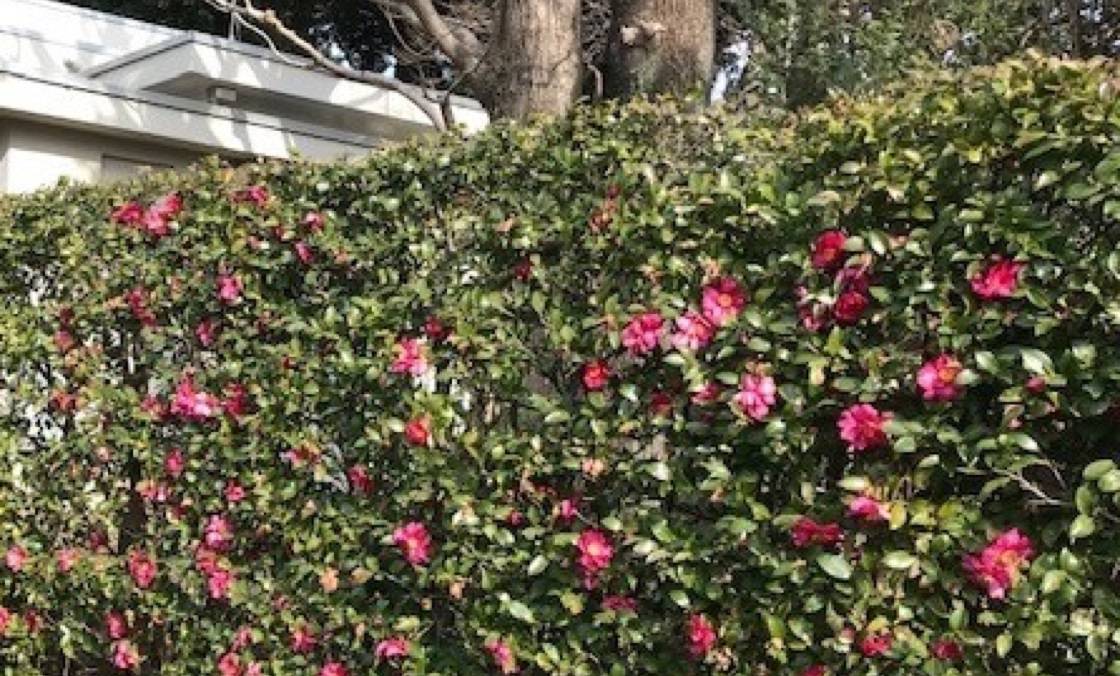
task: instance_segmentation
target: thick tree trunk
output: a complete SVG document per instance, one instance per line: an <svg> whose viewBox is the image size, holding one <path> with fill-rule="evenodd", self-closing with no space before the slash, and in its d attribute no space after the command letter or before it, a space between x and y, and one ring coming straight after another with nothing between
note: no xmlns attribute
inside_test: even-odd
<svg viewBox="0 0 1120 676"><path fill-rule="evenodd" d="M716 41L716 0L613 0L613 21L606 65L606 91L609 96L626 97L641 93L684 93L707 87L713 75Z"/></svg>
<svg viewBox="0 0 1120 676"><path fill-rule="evenodd" d="M495 118L523 119L538 114L558 115L566 113L577 101L580 91L582 71L580 28L580 0L503 0L500 7L495 41L473 80L484 104Z"/></svg>

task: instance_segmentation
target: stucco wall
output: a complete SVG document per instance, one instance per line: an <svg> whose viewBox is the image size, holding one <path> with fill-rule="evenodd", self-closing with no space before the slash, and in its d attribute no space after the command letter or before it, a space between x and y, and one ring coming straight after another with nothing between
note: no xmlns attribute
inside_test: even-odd
<svg viewBox="0 0 1120 676"><path fill-rule="evenodd" d="M83 131L65 129L23 121L5 122L0 132L0 148L7 147L0 162L0 192L24 192L55 183L63 176L79 181L96 182L117 177L104 175L102 170L107 155L111 163L119 168L121 159L138 164L150 164L161 167L183 167L198 159L198 154L152 144Z"/></svg>

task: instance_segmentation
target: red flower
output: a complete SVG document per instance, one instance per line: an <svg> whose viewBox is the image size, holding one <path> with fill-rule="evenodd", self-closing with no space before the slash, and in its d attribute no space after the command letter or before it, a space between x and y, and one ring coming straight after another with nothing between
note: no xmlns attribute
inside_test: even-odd
<svg viewBox="0 0 1120 676"><path fill-rule="evenodd" d="M13 619L14 615L11 611L0 605L0 636L6 636L12 619Z"/></svg>
<svg viewBox="0 0 1120 676"><path fill-rule="evenodd" d="M651 415L655 417L666 417L672 414L673 406L673 400L670 394L662 390L658 390L651 394L649 409Z"/></svg>
<svg viewBox="0 0 1120 676"><path fill-rule="evenodd" d="M745 306L747 299L744 291L737 281L729 277L722 277L704 287L702 294L702 310L705 317L716 327L722 327L735 319Z"/></svg>
<svg viewBox="0 0 1120 676"><path fill-rule="evenodd" d="M164 465L165 472L172 478L178 478L183 472L185 468L185 459L181 450L177 448L171 450L165 458Z"/></svg>
<svg viewBox="0 0 1120 676"><path fill-rule="evenodd" d="M343 663L335 661L331 661L324 664L318 672L318 676L349 676L349 672Z"/></svg>
<svg viewBox="0 0 1120 676"><path fill-rule="evenodd" d="M232 544L234 532L228 518L222 515L211 515L204 526L203 543L207 548L217 552L227 552Z"/></svg>
<svg viewBox="0 0 1120 676"><path fill-rule="evenodd" d="M129 201L119 206L113 210L110 217L111 221L118 224L135 226L142 221L144 214L144 208L138 201Z"/></svg>
<svg viewBox="0 0 1120 676"><path fill-rule="evenodd" d="M949 354L942 354L925 363L920 369L917 376L917 382L924 400L945 402L955 400L961 393L961 389L957 386L956 381L963 368L959 361Z"/></svg>
<svg viewBox="0 0 1120 676"><path fill-rule="evenodd" d="M451 332L450 328L445 325L439 318L433 315L428 317L425 322L423 329L426 336L431 340L436 343L442 342L450 336Z"/></svg>
<svg viewBox="0 0 1120 676"><path fill-rule="evenodd" d="M496 639L485 644L485 648L489 652L501 674L514 674L518 671L513 651L508 643L500 639Z"/></svg>
<svg viewBox="0 0 1120 676"><path fill-rule="evenodd" d="M932 655L937 659L943 661L957 661L963 658L963 651L959 643L951 639L943 638L934 642L931 648Z"/></svg>
<svg viewBox="0 0 1120 676"><path fill-rule="evenodd" d="M848 510L848 516L868 523L872 523L890 520L890 511L888 505L879 501L872 497L867 495L856 497L856 498L849 503Z"/></svg>
<svg viewBox="0 0 1120 676"><path fill-rule="evenodd" d="M258 207L262 207L266 206L270 198L270 193L267 187L262 185L253 185L240 190L233 195L233 200L236 202L251 203Z"/></svg>
<svg viewBox="0 0 1120 676"><path fill-rule="evenodd" d="M198 323L194 331L196 337L201 345L205 347L211 347L217 339L217 322L212 319L204 319Z"/></svg>
<svg viewBox="0 0 1120 676"><path fill-rule="evenodd" d="M18 573L22 570L28 557L27 551L22 547L18 545L13 545L7 551L5 555L5 564L10 571Z"/></svg>
<svg viewBox="0 0 1120 676"><path fill-rule="evenodd" d="M702 658L710 652L717 642L717 634L712 624L704 615L694 614L689 617L687 627L687 648L690 655L696 659Z"/></svg>
<svg viewBox="0 0 1120 676"><path fill-rule="evenodd" d="M43 625L43 621L42 617L37 610L31 608L24 610L23 617L23 621L28 633L34 635L39 633Z"/></svg>
<svg viewBox="0 0 1120 676"><path fill-rule="evenodd" d="M771 408L776 402L777 392L775 382L772 377L752 374L744 374L741 379L740 388L732 400L742 413L752 420L761 421L767 417Z"/></svg>
<svg viewBox="0 0 1120 676"><path fill-rule="evenodd" d="M227 599L234 580L234 575L228 568L222 567L217 567L208 574L207 579L207 585L210 598L217 600Z"/></svg>
<svg viewBox="0 0 1120 676"><path fill-rule="evenodd" d="M564 523L568 523L575 519L578 515L578 498L566 498L561 500L557 507L557 518Z"/></svg>
<svg viewBox="0 0 1120 676"><path fill-rule="evenodd" d="M888 445L888 439L884 430L884 425L894 416L889 412L880 412L874 406L867 404L856 404L843 411L838 421L838 425L841 439L848 443L849 451L853 453L863 452Z"/></svg>
<svg viewBox="0 0 1120 676"><path fill-rule="evenodd" d="M54 334L53 339L56 348L60 353L65 354L71 350L75 346L75 341L72 335L67 330L59 330Z"/></svg>
<svg viewBox="0 0 1120 676"><path fill-rule="evenodd" d="M418 377L423 375L428 369L428 365L423 342L414 338L404 338L399 340L395 347L397 355L390 367L392 373L407 374Z"/></svg>
<svg viewBox="0 0 1120 676"><path fill-rule="evenodd" d="M832 308L834 318L841 326L848 326L856 324L868 307L870 301L863 293L856 291L844 291L838 298Z"/></svg>
<svg viewBox="0 0 1120 676"><path fill-rule="evenodd" d="M297 653L304 654L311 652L316 647L318 640L315 634L305 625L300 624L291 634L290 645L292 650Z"/></svg>
<svg viewBox="0 0 1120 676"><path fill-rule="evenodd" d="M129 629L125 617L120 613L116 611L112 611L106 614L105 621L106 633L110 639L116 640L124 638L128 635Z"/></svg>
<svg viewBox="0 0 1120 676"><path fill-rule="evenodd" d="M622 345L628 349L632 355L644 355L656 349L660 341L664 324L662 316L656 312L649 312L633 317L622 332L621 339Z"/></svg>
<svg viewBox="0 0 1120 676"><path fill-rule="evenodd" d="M157 321L155 315L147 306L147 292L144 287L138 286L126 293L124 297L134 317L145 327L153 327L157 325Z"/></svg>
<svg viewBox="0 0 1120 676"><path fill-rule="evenodd" d="M1001 260L992 264L984 270L974 275L970 280L971 290L980 298L988 301L1008 298L1014 295L1018 287L1019 275L1026 264Z"/></svg>
<svg viewBox="0 0 1120 676"><path fill-rule="evenodd" d="M890 633L885 632L877 634L865 636L861 641L859 647L861 653L866 657L879 657L884 655L891 649L893 642L893 638Z"/></svg>
<svg viewBox="0 0 1120 676"><path fill-rule="evenodd" d="M428 417L424 416L410 420L405 427L404 434L407 442L413 446L427 446L430 442L431 436L430 425L430 421Z"/></svg>
<svg viewBox="0 0 1120 676"><path fill-rule="evenodd" d="M137 586L141 589L148 589L153 583L157 574L157 566L155 560L148 554L141 550L133 550L128 557L128 571Z"/></svg>
<svg viewBox="0 0 1120 676"><path fill-rule="evenodd" d="M226 500L230 503L237 503L244 499L247 495L245 488L235 479L231 479L226 482L224 489L224 493Z"/></svg>
<svg viewBox="0 0 1120 676"><path fill-rule="evenodd" d="M135 646L126 640L120 640L112 643L112 664L118 669L125 671L131 671L137 668L139 664L140 658L138 651Z"/></svg>
<svg viewBox="0 0 1120 676"><path fill-rule="evenodd" d="M179 416L187 421L203 421L217 416L222 404L215 396L194 389L193 378L189 375L185 375L177 387L170 409L171 414Z"/></svg>
<svg viewBox="0 0 1120 676"><path fill-rule="evenodd" d="M612 611L618 613L636 613L638 608L636 600L630 597L622 595L612 595L604 597L602 604L603 610Z"/></svg>
<svg viewBox="0 0 1120 676"><path fill-rule="evenodd" d="M578 564L585 578L585 586L593 588L597 575L610 566L614 553L614 549L606 535L601 531L589 528L581 533L576 543L579 554Z"/></svg>
<svg viewBox="0 0 1120 676"><path fill-rule="evenodd" d="M821 664L816 664L808 667L802 671L800 676L827 676L828 670L826 666Z"/></svg>
<svg viewBox="0 0 1120 676"><path fill-rule="evenodd" d="M791 537L793 545L798 548L803 548L815 545L826 547L834 547L843 539L843 532L838 523L819 523L808 517L802 516L794 523L791 529Z"/></svg>
<svg viewBox="0 0 1120 676"><path fill-rule="evenodd" d="M528 257L520 261L514 268L514 275L517 280L525 283L531 279L533 271L533 266L531 261Z"/></svg>
<svg viewBox="0 0 1120 676"><path fill-rule="evenodd" d="M375 656L380 660L388 660L406 657L410 651L410 644L408 640L402 637L392 637L383 640L378 643L375 648Z"/></svg>
<svg viewBox="0 0 1120 676"><path fill-rule="evenodd" d="M222 403L222 407L226 415L234 419L238 419L247 414L249 407L248 393L246 387L240 383L228 383L224 390L225 397Z"/></svg>
<svg viewBox="0 0 1120 676"><path fill-rule="evenodd" d="M1041 376L1033 376L1027 380L1025 386L1028 391L1033 394L1040 394L1046 390L1047 384L1045 377Z"/></svg>
<svg viewBox="0 0 1120 676"><path fill-rule="evenodd" d="M226 305L231 305L236 303L240 300L243 289L243 285L240 279L235 275L224 273L220 273L217 278L217 295L220 302Z"/></svg>
<svg viewBox="0 0 1120 676"><path fill-rule="evenodd" d="M141 220L142 228L146 233L155 238L161 238L170 234L170 228L169 221L173 220L182 210L182 199L178 194L173 192L161 198L151 205L144 213Z"/></svg>
<svg viewBox="0 0 1120 676"><path fill-rule="evenodd" d="M695 352L707 346L714 336L716 329L705 316L693 310L689 310L683 315L675 320L676 329L670 338L671 344L678 350L684 352Z"/></svg>
<svg viewBox="0 0 1120 676"><path fill-rule="evenodd" d="M244 673L240 663L240 658L236 653L231 651L223 654L219 659L217 663L217 669L220 676L243 676Z"/></svg>
<svg viewBox="0 0 1120 676"><path fill-rule="evenodd" d="M314 251L312 247L303 240L298 240L292 245L296 256L301 263L305 265L310 265L314 260Z"/></svg>
<svg viewBox="0 0 1120 676"><path fill-rule="evenodd" d="M691 397L691 402L699 406L705 406L719 401L721 390L720 386L714 382L707 382L700 389L694 392Z"/></svg>
<svg viewBox="0 0 1120 676"><path fill-rule="evenodd" d="M846 234L838 230L826 230L818 235L813 244L811 258L813 267L822 270L834 270L842 264L845 258L845 254L843 248L847 239Z"/></svg>
<svg viewBox="0 0 1120 676"><path fill-rule="evenodd" d="M587 391L601 391L607 384L611 376L610 370L607 364L604 360L595 360L584 365L582 376L582 381L584 386Z"/></svg>
<svg viewBox="0 0 1120 676"><path fill-rule="evenodd" d="M374 484L365 467L358 465L353 465L347 471L347 475L352 491L358 494L364 495L368 495L373 492Z"/></svg>
<svg viewBox="0 0 1120 676"><path fill-rule="evenodd" d="M429 562L431 553L432 541L425 525L418 522L411 522L398 527L392 534L393 543L398 546L407 561L414 566L424 565Z"/></svg>
<svg viewBox="0 0 1120 676"><path fill-rule="evenodd" d="M970 579L976 584L984 588L988 596L993 599L1002 600L1018 581L1023 566L1029 563L1035 554L1031 540L1018 529L1014 528L1002 533L994 539L978 554L966 554L963 558L963 566Z"/></svg>

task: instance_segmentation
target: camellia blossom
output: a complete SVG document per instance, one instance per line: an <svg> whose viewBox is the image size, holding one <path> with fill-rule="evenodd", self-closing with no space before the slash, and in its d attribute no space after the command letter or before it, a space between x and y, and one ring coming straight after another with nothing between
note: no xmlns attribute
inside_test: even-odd
<svg viewBox="0 0 1120 676"><path fill-rule="evenodd" d="M708 382L692 393L691 402L699 406L704 406L712 404L720 400L721 389L718 383L714 382Z"/></svg>
<svg viewBox="0 0 1120 676"><path fill-rule="evenodd" d="M578 563L585 580L585 586L593 588L597 575L610 566L614 553L614 549L608 538L602 531L595 529L588 529L581 533L576 543L579 554Z"/></svg>
<svg viewBox="0 0 1120 676"><path fill-rule="evenodd" d="M318 643L318 639L315 633L305 625L301 624L292 631L290 639L290 647L295 653L305 654L313 651Z"/></svg>
<svg viewBox="0 0 1120 676"><path fill-rule="evenodd" d="M745 292L735 279L728 277L722 277L705 286L702 292L702 299L701 303L703 315L716 327L722 327L734 320L746 305L747 300Z"/></svg>
<svg viewBox="0 0 1120 676"><path fill-rule="evenodd" d="M116 611L110 611L105 618L105 627L106 633L111 640L118 640L124 638L129 635L129 629L125 616Z"/></svg>
<svg viewBox="0 0 1120 676"><path fill-rule="evenodd" d="M138 202L134 200L120 205L113 210L110 216L112 222L123 225L138 225L143 219L145 208Z"/></svg>
<svg viewBox="0 0 1120 676"><path fill-rule="evenodd" d="M702 658L713 649L717 641L717 634L714 627L707 617L701 614L693 614L688 618L687 627L687 648L689 655L696 659Z"/></svg>
<svg viewBox="0 0 1120 676"><path fill-rule="evenodd" d="M757 421L763 420L769 413L771 408L776 402L777 389L773 377L753 374L743 374L740 384L740 388L732 400L742 413L751 419Z"/></svg>
<svg viewBox="0 0 1120 676"><path fill-rule="evenodd" d="M856 404L843 411L839 417L838 424L841 439L848 443L849 451L853 453L864 452L885 446L889 443L883 426L894 416L889 412L881 412L870 404Z"/></svg>
<svg viewBox="0 0 1120 676"><path fill-rule="evenodd" d="M326 219L322 213L317 211L310 211L302 218L301 224L307 228L309 232L316 233L321 232L325 224Z"/></svg>
<svg viewBox="0 0 1120 676"><path fill-rule="evenodd" d="M223 392L224 396L222 403L223 410L226 415L237 420L247 414L250 405L247 388L241 383L234 382L226 385Z"/></svg>
<svg viewBox="0 0 1120 676"><path fill-rule="evenodd" d="M13 572L20 572L23 568L28 557L27 551L22 547L18 545L14 545L9 548L5 555L5 564L7 568Z"/></svg>
<svg viewBox="0 0 1120 676"><path fill-rule="evenodd" d="M611 375L610 370L607 364L604 360L595 360L586 364L583 369L581 378L584 386L587 391L598 391L603 389L607 384Z"/></svg>
<svg viewBox="0 0 1120 676"><path fill-rule="evenodd" d="M392 535L393 543L398 546L407 561L414 566L424 565L428 563L430 559L432 540L425 525L419 522L410 522L395 529Z"/></svg>
<svg viewBox="0 0 1120 676"><path fill-rule="evenodd" d="M80 553L77 549L71 548L64 548L57 551L56 555L57 567L60 573L69 573L77 563L80 557Z"/></svg>
<svg viewBox="0 0 1120 676"><path fill-rule="evenodd" d="M216 342L217 336L217 322L212 319L204 319L197 324L194 331L196 337L201 345L205 347L210 347Z"/></svg>
<svg viewBox="0 0 1120 676"><path fill-rule="evenodd" d="M219 300L226 305L231 305L236 303L240 300L243 289L243 285L240 279L235 275L224 273L220 273L217 278L217 295Z"/></svg>
<svg viewBox="0 0 1120 676"><path fill-rule="evenodd" d="M1001 260L992 264L982 271L975 274L970 280L970 284L973 294L986 301L1005 299L1013 296L1017 290L1020 274L1025 264L1012 261Z"/></svg>
<svg viewBox="0 0 1120 676"><path fill-rule="evenodd" d="M623 595L609 595L603 598L601 606L605 610L612 611L618 613L637 613L638 607L637 601L631 597Z"/></svg>
<svg viewBox="0 0 1120 676"><path fill-rule="evenodd" d="M185 458L183 453L180 449L176 448L171 450L165 458L164 463L164 470L168 476L174 479L180 477L185 468Z"/></svg>
<svg viewBox="0 0 1120 676"><path fill-rule="evenodd" d="M258 207L264 207L270 201L270 191L266 186L260 185L253 185L242 189L233 194L233 198L234 202L251 203Z"/></svg>
<svg viewBox="0 0 1120 676"><path fill-rule="evenodd" d="M293 243L293 250L298 260L305 265L309 265L313 262L315 257L313 247L303 240L298 240Z"/></svg>
<svg viewBox="0 0 1120 676"><path fill-rule="evenodd" d="M948 354L942 354L925 363L919 370L917 377L917 383L922 392L923 399L927 401L949 402L955 399L961 394L961 390L955 382L963 369L961 363L955 358Z"/></svg>
<svg viewBox="0 0 1120 676"><path fill-rule="evenodd" d="M847 240L846 234L839 230L827 230L820 233L813 242L811 258L813 267L827 271L836 269L843 263L845 256L843 248Z"/></svg>
<svg viewBox="0 0 1120 676"><path fill-rule="evenodd" d="M411 420L405 425L404 434L406 441L413 446L425 446L429 444L431 438L430 419L426 416L421 416Z"/></svg>
<svg viewBox="0 0 1120 676"><path fill-rule="evenodd" d="M963 558L963 567L970 580L979 586L983 587L990 598L998 600L1004 599L1017 582L1021 574L1022 567L1030 561L1035 554L1031 540L1015 527L1000 534L977 554L966 554Z"/></svg>
<svg viewBox="0 0 1120 676"><path fill-rule="evenodd" d="M671 415L673 410L673 399L671 394L663 390L657 390L651 394L649 408L650 414L655 417L667 417Z"/></svg>
<svg viewBox="0 0 1120 676"><path fill-rule="evenodd" d="M937 659L941 661L957 661L963 658L963 650L958 642L951 639L943 638L934 642L931 647L931 654Z"/></svg>
<svg viewBox="0 0 1120 676"><path fill-rule="evenodd" d="M869 306L869 301L866 295L858 291L846 291L840 294L832 308L832 314L838 324L842 326L850 326L856 324Z"/></svg>
<svg viewBox="0 0 1120 676"><path fill-rule="evenodd" d="M136 647L130 642L126 640L120 640L112 643L112 662L113 666L120 670L127 671L135 670L139 666L140 656Z"/></svg>
<svg viewBox="0 0 1120 676"><path fill-rule="evenodd" d="M234 532L228 518L223 515L211 515L204 526L203 542L206 547L217 552L227 552L232 544Z"/></svg>
<svg viewBox="0 0 1120 676"><path fill-rule="evenodd" d="M170 409L170 413L190 421L204 421L215 417L222 409L221 401L215 396L194 389L193 377L186 375L181 380L177 387Z"/></svg>
<svg viewBox="0 0 1120 676"><path fill-rule="evenodd" d="M223 654L219 659L217 663L217 669L220 676L244 676L240 658L236 653L231 651Z"/></svg>
<svg viewBox="0 0 1120 676"><path fill-rule="evenodd" d="M670 343L678 350L684 352L695 352L707 346L714 336L716 329L708 319L702 314L693 310L689 310L683 315L675 320L676 329L670 337Z"/></svg>
<svg viewBox="0 0 1120 676"><path fill-rule="evenodd" d="M628 349L632 355L644 355L656 349L660 341L664 325L664 320L658 312L649 312L635 316L622 331L621 339L622 345Z"/></svg>
<svg viewBox="0 0 1120 676"><path fill-rule="evenodd" d="M800 676L828 676L828 670L826 666L821 664L816 664L808 667L801 672Z"/></svg>
<svg viewBox="0 0 1120 676"><path fill-rule="evenodd" d="M234 580L234 573L225 566L219 565L212 570L207 576L207 585L208 593L211 599L220 600L227 599Z"/></svg>
<svg viewBox="0 0 1120 676"><path fill-rule="evenodd" d="M423 341L415 338L401 338L395 346L396 356L390 367L391 372L401 374L408 374L416 377L421 376L429 369Z"/></svg>
<svg viewBox="0 0 1120 676"><path fill-rule="evenodd" d="M362 495L368 495L372 493L374 488L373 481L365 467L360 465L352 465L346 472L349 483L353 492Z"/></svg>
<svg viewBox="0 0 1120 676"><path fill-rule="evenodd" d="M157 574L158 570L156 562L147 552L140 550L133 550L128 557L128 571L137 586L141 589L148 589L153 583Z"/></svg>
<svg viewBox="0 0 1120 676"><path fill-rule="evenodd" d="M866 657L879 657L884 655L889 652L893 644L893 636L887 632L864 636L859 645L860 653Z"/></svg>
<svg viewBox="0 0 1120 676"><path fill-rule="evenodd" d="M802 516L791 526L791 539L794 546L798 548L804 548L815 545L825 547L832 547L838 544L843 538L843 531L838 523L819 523L808 517Z"/></svg>
<svg viewBox="0 0 1120 676"><path fill-rule="evenodd" d="M889 520L890 516L890 510L888 505L868 495L862 495L857 497L848 504L848 516L858 520L870 523L880 522Z"/></svg>
<svg viewBox="0 0 1120 676"><path fill-rule="evenodd" d="M497 667L500 673L505 674L513 674L517 673L517 669L515 657L512 648L504 641L500 639L495 639L485 644L485 648L489 652Z"/></svg>
<svg viewBox="0 0 1120 676"><path fill-rule="evenodd" d="M318 676L349 676L349 671L343 663L335 661L330 661L322 665L318 673Z"/></svg>
<svg viewBox="0 0 1120 676"><path fill-rule="evenodd" d="M375 656L380 660L388 660L402 658L408 656L410 649L410 644L408 640L402 637L392 637L379 641L375 648Z"/></svg>

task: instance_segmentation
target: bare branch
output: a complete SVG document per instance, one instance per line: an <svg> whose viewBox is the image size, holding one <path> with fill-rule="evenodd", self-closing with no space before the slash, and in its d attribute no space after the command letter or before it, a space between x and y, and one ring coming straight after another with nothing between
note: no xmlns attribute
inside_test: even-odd
<svg viewBox="0 0 1120 676"><path fill-rule="evenodd" d="M244 25L253 23L267 31L289 42L318 66L338 77L391 90L403 96L424 113L438 131L447 131L448 124L439 106L435 105L409 85L387 76L342 65L332 60L312 44L282 22L273 10L256 8L250 0L204 0L212 7L229 14ZM266 39L271 51L286 62L293 63L291 58L281 53L270 39Z"/></svg>
<svg viewBox="0 0 1120 676"><path fill-rule="evenodd" d="M431 0L370 0L376 5L407 21L415 27L421 28L442 52L459 68L465 70L475 70L482 53L481 42L476 34L464 25L460 24L453 27L447 18L437 10Z"/></svg>

